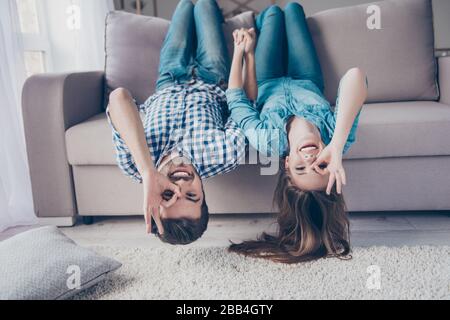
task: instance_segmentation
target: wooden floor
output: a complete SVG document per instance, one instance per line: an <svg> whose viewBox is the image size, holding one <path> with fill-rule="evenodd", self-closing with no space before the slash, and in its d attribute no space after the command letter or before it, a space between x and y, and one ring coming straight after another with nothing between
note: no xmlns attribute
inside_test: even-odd
<svg viewBox="0 0 450 320"><path fill-rule="evenodd" d="M361 213L351 215L352 245L357 246L369 246L438 245L450 245L450 213L397 213L389 214L383 213L375 214ZM80 225L76 227L62 229L66 234L80 244L91 245L140 246L161 246L160 241L151 236L145 235L145 227L141 217L118 217L114 218L98 218L93 226ZM202 239L192 245L201 247L216 246L227 246L230 240L235 242L254 238L264 230L273 231L276 227L273 216L262 215L242 216L230 215L232 216L212 216L208 230Z"/></svg>
<svg viewBox="0 0 450 320"><path fill-rule="evenodd" d="M382 246L445 245L450 246L450 213L350 213L353 246ZM137 247L158 246L163 245L156 238L145 234L145 227L141 217L104 217L96 219L94 224L89 226L84 225L80 222L73 228L60 228L64 233L81 245L102 245L124 247ZM263 231L269 231L275 228L273 216L267 215L228 215L226 216L212 216L208 230L202 239L192 245L198 247L227 246L230 240L235 242L253 238ZM30 228L15 228L0 234L0 240L8 238Z"/></svg>

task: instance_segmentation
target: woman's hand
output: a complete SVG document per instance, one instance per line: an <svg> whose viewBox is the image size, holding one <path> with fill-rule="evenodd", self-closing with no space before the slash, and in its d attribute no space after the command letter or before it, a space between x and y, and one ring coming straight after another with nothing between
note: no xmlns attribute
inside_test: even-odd
<svg viewBox="0 0 450 320"><path fill-rule="evenodd" d="M152 216L157 226L159 234L163 234L164 232L160 215L160 206L163 206L167 208L173 205L181 195L181 191L177 185L172 183L168 178L154 169L142 174L142 178L144 194L144 213L147 233L150 234L152 227ZM174 195L168 202L161 197L165 191L171 191Z"/></svg>
<svg viewBox="0 0 450 320"><path fill-rule="evenodd" d="M244 31L245 45L245 54L253 54L255 50L256 44L256 33L254 28L252 28Z"/></svg>
<svg viewBox="0 0 450 320"><path fill-rule="evenodd" d="M234 31L233 34L235 48L235 52L249 54L254 53L255 48L256 44L256 33L254 28L248 29L243 28Z"/></svg>
<svg viewBox="0 0 450 320"><path fill-rule="evenodd" d="M338 195L342 193L342 186L346 184L346 175L342 163L343 149L333 142L331 142L319 155L316 161L314 162L313 167L319 174L324 175L328 173L330 174L329 181L326 191L327 194L330 195L335 182ZM322 167L326 164L326 168Z"/></svg>
<svg viewBox="0 0 450 320"><path fill-rule="evenodd" d="M229 80L229 89L244 88L248 98L254 102L258 96L258 90L256 78L256 69L254 52L256 44L256 33L254 29L245 29L244 28L233 31L234 47L234 51ZM244 59L246 63L244 70L243 65ZM243 70L246 74L243 75Z"/></svg>

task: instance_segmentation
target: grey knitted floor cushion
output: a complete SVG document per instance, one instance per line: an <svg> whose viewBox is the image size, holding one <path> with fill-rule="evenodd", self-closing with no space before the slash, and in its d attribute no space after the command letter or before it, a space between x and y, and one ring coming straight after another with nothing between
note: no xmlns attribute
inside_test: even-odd
<svg viewBox="0 0 450 320"><path fill-rule="evenodd" d="M121 267L120 263L112 259L100 256L92 251L79 246L60 232L56 227L43 227L22 233L0 243L0 300L46 300L65 299L90 287L103 280L107 274Z"/></svg>

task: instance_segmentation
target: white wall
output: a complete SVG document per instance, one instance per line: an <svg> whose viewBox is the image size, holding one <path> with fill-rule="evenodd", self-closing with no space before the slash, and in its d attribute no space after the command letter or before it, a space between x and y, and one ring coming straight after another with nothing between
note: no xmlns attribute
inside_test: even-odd
<svg viewBox="0 0 450 320"><path fill-rule="evenodd" d="M433 0L435 24L436 42L436 48L450 48L450 0ZM305 9L308 16L317 12L333 8L349 6L373 2L369 0L301 0L300 2ZM170 19L173 12L179 0L157 0L158 16L168 19ZM259 11L263 9L272 2L269 0L255 0L249 5ZM153 15L153 7L152 0L142 0L148 4L144 9L144 14ZM229 0L219 0L218 2L229 11L229 7L233 5ZM279 0L276 1L278 5L283 6L291 0ZM130 3L135 0L124 0L130 10Z"/></svg>

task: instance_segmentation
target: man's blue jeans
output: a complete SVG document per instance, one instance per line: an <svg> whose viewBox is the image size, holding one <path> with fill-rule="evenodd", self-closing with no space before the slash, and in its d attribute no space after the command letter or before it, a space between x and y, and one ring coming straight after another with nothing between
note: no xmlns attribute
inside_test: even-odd
<svg viewBox="0 0 450 320"><path fill-rule="evenodd" d="M188 0L181 0L178 5L174 13L170 27L161 51L159 72L160 76L156 86L158 90L176 83L182 83L191 79L194 71L198 78L208 83L222 85L228 81L230 66L230 61L222 27L224 19L216 1L212 0L199 0L195 6Z"/></svg>

